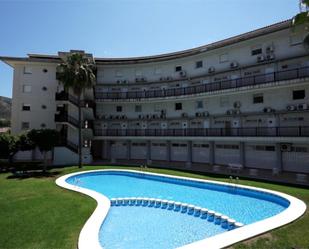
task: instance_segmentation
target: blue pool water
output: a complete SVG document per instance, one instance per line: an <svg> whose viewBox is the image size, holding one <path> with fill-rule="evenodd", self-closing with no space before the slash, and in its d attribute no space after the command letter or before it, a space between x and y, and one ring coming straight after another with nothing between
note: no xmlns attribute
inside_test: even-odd
<svg viewBox="0 0 309 249"><path fill-rule="evenodd" d="M159 248L168 249L176 248L204 238L212 236L225 231L220 225L216 225L212 222L190 215L159 208L140 207L134 206L132 207L123 206L119 207L111 207L109 213L100 230L100 243L103 248L122 249L126 248L143 249L155 249Z"/></svg>
<svg viewBox="0 0 309 249"><path fill-rule="evenodd" d="M84 173L68 178L67 182L71 184L75 184L77 178L80 186L96 191L110 198L129 197L144 197L164 199L187 203L209 209L219 212L232 218L241 223L248 224L273 216L281 212L288 207L289 202L281 197L262 192L209 183L191 181L174 179L166 177L146 175L141 173L109 171L104 172L92 172ZM106 248L151 248L150 244L144 245L153 235L159 248L172 248L190 243L226 231L220 227L206 221L175 212L157 209L141 207L111 207L107 217L100 230L101 244ZM132 246L123 246L122 241L126 240L126 244L132 242ZM182 227L184 230L176 232L176 228ZM188 232L188 236L184 238L182 234ZM171 244L164 244L167 239L168 242L172 240ZM139 235L146 239L140 240Z"/></svg>

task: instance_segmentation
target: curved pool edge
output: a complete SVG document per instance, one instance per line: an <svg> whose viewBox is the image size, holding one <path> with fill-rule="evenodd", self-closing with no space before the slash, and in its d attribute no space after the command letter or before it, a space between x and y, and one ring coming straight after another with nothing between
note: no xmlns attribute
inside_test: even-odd
<svg viewBox="0 0 309 249"><path fill-rule="evenodd" d="M259 191L279 196L289 201L290 205L285 210L274 216L245 226L237 229L226 232L198 241L179 247L179 249L191 249L206 248L210 249L223 248L242 241L259 235L292 222L303 215L306 210L306 205L302 200L281 192L255 187L242 185L195 178L176 176L134 170L114 169L101 169L97 170L80 171L62 176L56 179L56 184L61 187L85 194L91 197L97 201L97 207L84 225L80 233L78 241L78 249L86 249L90 248L95 249L102 249L102 248L99 242L99 230L107 215L110 207L110 200L104 195L92 190L77 186L72 185L66 182L66 179L73 176L93 172L111 172L116 171L123 172L127 172L165 177L188 180L198 182L213 183L228 186L236 186L240 188Z"/></svg>

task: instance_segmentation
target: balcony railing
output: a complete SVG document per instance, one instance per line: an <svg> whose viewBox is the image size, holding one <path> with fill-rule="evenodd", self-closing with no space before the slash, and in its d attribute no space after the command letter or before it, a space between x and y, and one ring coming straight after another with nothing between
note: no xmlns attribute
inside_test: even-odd
<svg viewBox="0 0 309 249"><path fill-rule="evenodd" d="M55 98L58 101L69 101L75 105L78 106L78 98L66 92L62 91L63 92L56 93Z"/></svg>
<svg viewBox="0 0 309 249"><path fill-rule="evenodd" d="M259 127L237 128L199 128L177 129L95 129L95 135L98 136L163 136L174 136L187 137L191 136L196 137L209 137L214 136L237 137L309 137L309 126L301 126L297 127Z"/></svg>
<svg viewBox="0 0 309 249"><path fill-rule="evenodd" d="M81 107L94 108L95 104L93 100L82 100L79 102L77 97L68 93L64 91L60 92L56 92L56 93L55 97L56 101L68 101L77 106L78 106L78 103L80 103Z"/></svg>
<svg viewBox="0 0 309 249"><path fill-rule="evenodd" d="M58 113L60 114L55 114L55 122L65 122L69 123L74 126L77 127L79 126L79 121L76 119L70 116L66 113Z"/></svg>
<svg viewBox="0 0 309 249"><path fill-rule="evenodd" d="M166 97L186 95L190 95L202 93L241 87L257 85L285 80L289 80L302 78L309 77L309 67L303 67L294 69L264 74L252 76L229 80L215 82L193 86L178 88L167 89L153 90L140 91L118 92L95 92L95 99L132 99L151 98Z"/></svg>

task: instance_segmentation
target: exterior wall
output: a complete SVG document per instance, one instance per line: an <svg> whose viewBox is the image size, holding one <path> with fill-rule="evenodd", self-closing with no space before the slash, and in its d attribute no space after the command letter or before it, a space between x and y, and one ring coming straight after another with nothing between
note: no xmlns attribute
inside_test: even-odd
<svg viewBox="0 0 309 249"><path fill-rule="evenodd" d="M152 142L151 145L151 160L160 160L164 161L168 160L167 149L168 144L164 141L160 141L156 142Z"/></svg>
<svg viewBox="0 0 309 249"><path fill-rule="evenodd" d="M146 159L147 157L147 147L146 142L142 142L138 141L139 142L132 142L131 147L131 158L134 159Z"/></svg>
<svg viewBox="0 0 309 249"><path fill-rule="evenodd" d="M181 161L186 162L188 158L188 144L185 142L172 142L171 145L171 160L174 161Z"/></svg>
<svg viewBox="0 0 309 249"><path fill-rule="evenodd" d="M215 163L218 164L222 164L226 165L230 163L240 163L240 158L239 145L237 144L233 144L222 143L218 144L215 144Z"/></svg>
<svg viewBox="0 0 309 249"><path fill-rule="evenodd" d="M65 147L55 147L54 149L54 153L53 164L56 165L73 165L78 163L78 155L67 148Z"/></svg>
<svg viewBox="0 0 309 249"><path fill-rule="evenodd" d="M269 169L282 167L283 170L297 172L308 172L309 151L308 144L296 144L292 137L284 141L294 147L303 147L289 152L279 151L280 143L265 141L245 141L243 154L239 144L238 128L250 128L269 127L264 139L276 133L276 127L290 127L309 126L309 110L288 111L287 107L292 105L298 108L300 104L309 104L309 90L308 79L287 80L283 82L271 82L273 75L261 75L274 72L309 66L308 52L302 43L309 32L301 27L297 32L288 27L268 34L264 34L248 40L241 39L236 43L215 49L205 49L189 56L175 56L167 60L151 59L144 58L136 61L124 60L115 63L97 59L98 72L96 92L116 92L139 91L159 89L172 89L216 82L222 82L239 78L257 76L270 81L266 84L215 91L188 96L175 96L164 98L142 99L124 99L113 101L95 99L92 88L84 92L84 98L96 100L95 117L93 117L93 110L83 110L84 119L95 119L95 129L114 129L118 132L124 132L128 129L179 129L179 137L169 143L165 141L141 141L137 139L113 141L112 139L101 141L96 150L96 156L100 154L102 159L131 159L176 161L189 163L214 163L226 165L230 163L245 163L246 167ZM18 60L11 63L14 67L12 117L12 134L18 134L26 130L21 129L22 122L30 122L30 129L67 127L66 139L73 144L78 145L78 133L76 128L66 122L55 122L54 117L58 106L63 106L72 118L78 119L78 108L68 101L55 101L55 93L63 90L55 78L57 62L44 63L44 57L37 63L30 56L29 60ZM186 128L220 128L225 132L212 135L213 139L201 142L194 141L183 141L181 136ZM78 159L78 155L65 147L56 147L54 157L54 164L76 164ZM258 56L267 56L267 47L273 47L274 60L257 62ZM293 90L305 90L304 99L293 99ZM88 148L83 148L84 162L91 162L92 158ZM253 97L257 94L263 94L263 103L253 103ZM15 157L23 159L32 157L32 153L20 152ZM83 131L85 139L93 140L93 133L88 129L87 133ZM260 55L252 55L252 50L259 47L263 50ZM186 75L182 77L174 68L179 65ZM30 104L31 111L22 111L22 104ZM31 85L31 92L27 93L22 90L24 85ZM235 136L235 141L224 139L224 136ZM231 62L237 62L239 66L231 69ZM215 73L207 73L210 67L215 67ZM24 71L25 66L32 69L30 74ZM196 68L197 61L202 61L202 67ZM182 109L176 110L176 103L182 105ZM145 81L136 82L136 78L144 78ZM271 112L265 112L264 108L270 108ZM215 140L214 151L210 149ZM232 109L234 114L228 114ZM204 113L201 118L198 113ZM41 105L47 106L44 110ZM218 137L222 138L219 142Z"/></svg>
<svg viewBox="0 0 309 249"><path fill-rule="evenodd" d="M247 144L245 147L245 158L246 166L249 167L263 169L268 169L277 168L277 157L274 144ZM265 150L266 148L258 150L257 151L256 146L260 146L262 148L269 145L271 150Z"/></svg>
<svg viewBox="0 0 309 249"><path fill-rule="evenodd" d="M127 146L126 142L118 141L117 142L113 142L111 145L111 157L115 159L126 159L127 157Z"/></svg>
<svg viewBox="0 0 309 249"><path fill-rule="evenodd" d="M296 145L298 146L293 145L290 152L283 152L282 155L283 166L283 170L287 171L296 172L300 172L309 173L309 146L308 144L306 145Z"/></svg>
<svg viewBox="0 0 309 249"><path fill-rule="evenodd" d="M12 113L12 134L18 134L22 132L21 125L22 122L30 122L30 129L38 129L42 128L42 124L45 124L45 128L55 129L54 114L56 110L55 95L58 83L55 78L56 72L56 65L40 63L20 63L14 67L13 90ZM30 104L32 110L28 111L22 111L23 104ZM31 86L31 92L27 93L23 92L23 85L27 85ZM32 71L32 74L24 74L24 66L30 67ZM43 73L43 69L48 69L47 73ZM42 109L42 105L46 105L46 109ZM47 87L45 92L42 87Z"/></svg>
<svg viewBox="0 0 309 249"><path fill-rule="evenodd" d="M192 162L203 163L208 163L210 162L210 158L209 144L207 143L195 143L193 144L192 153Z"/></svg>

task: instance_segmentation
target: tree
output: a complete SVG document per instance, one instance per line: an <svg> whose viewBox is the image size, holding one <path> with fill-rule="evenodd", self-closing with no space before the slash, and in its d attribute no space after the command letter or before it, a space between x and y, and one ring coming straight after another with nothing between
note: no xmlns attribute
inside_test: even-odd
<svg viewBox="0 0 309 249"><path fill-rule="evenodd" d="M79 52L72 52L66 57L65 61L57 66L57 73L56 77L63 85L66 90L71 89L73 90L74 94L76 94L78 98L78 119L79 125L78 129L79 153L79 168L83 167L82 166L82 129L81 106L81 96L84 90L88 88L92 88L96 82L96 68L95 63L92 57L86 56L86 54Z"/></svg>
<svg viewBox="0 0 309 249"><path fill-rule="evenodd" d="M29 139L35 144L43 154L44 160L43 168L43 172L46 172L47 168L47 152L52 150L57 144L59 140L59 135L58 131L50 129L43 129L39 130L31 130L28 134Z"/></svg>
<svg viewBox="0 0 309 249"><path fill-rule="evenodd" d="M3 159L8 159L10 160L17 151L18 150L17 145L17 137L10 134L6 132L7 133L0 133L0 158Z"/></svg>
<svg viewBox="0 0 309 249"><path fill-rule="evenodd" d="M309 21L309 11L308 13L309 5L309 0L301 0L300 3L300 13L295 16L292 21L292 26L296 26L301 24L308 23Z"/></svg>

